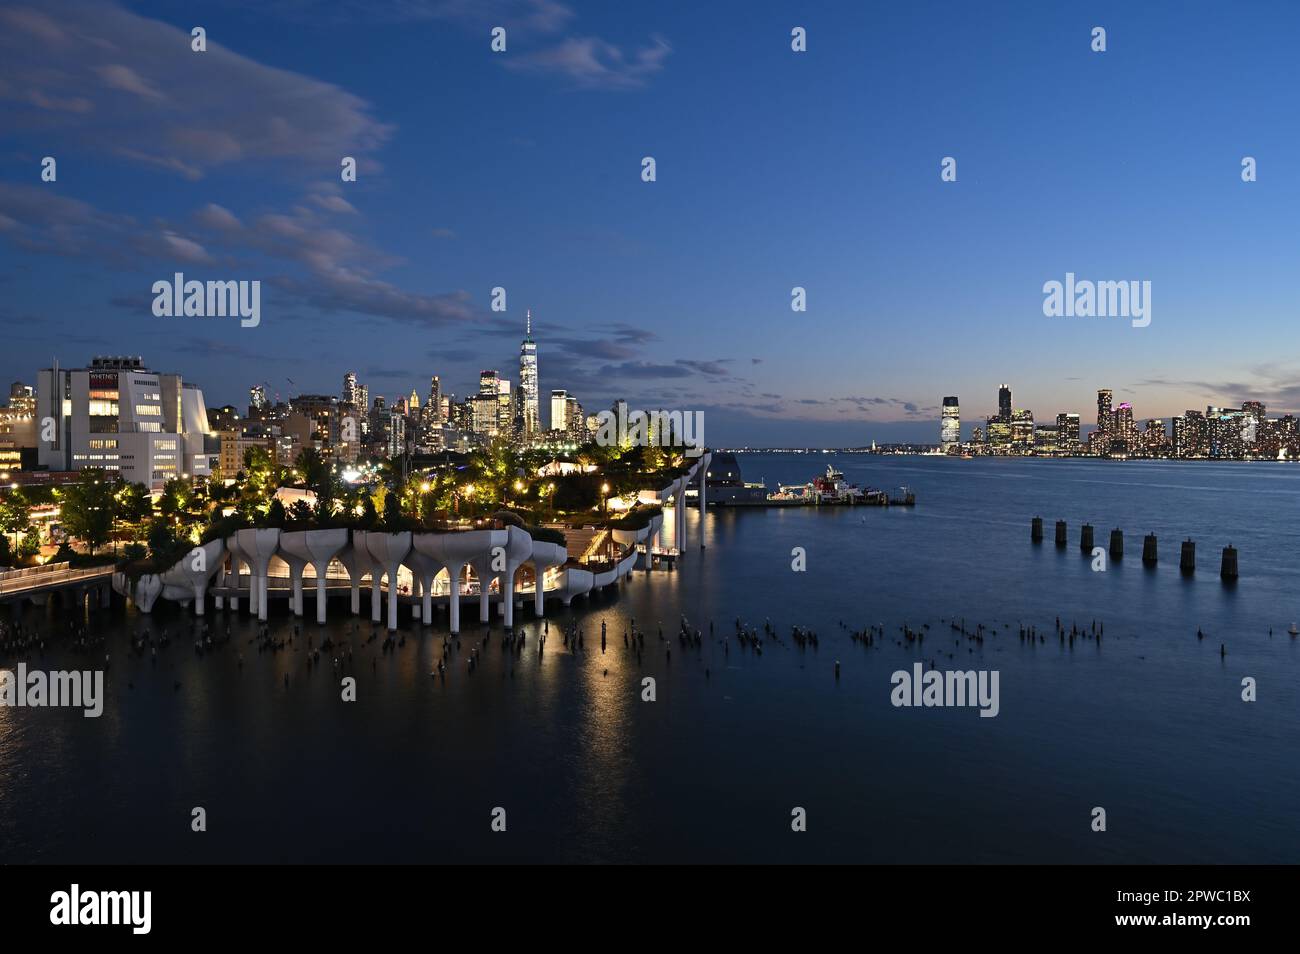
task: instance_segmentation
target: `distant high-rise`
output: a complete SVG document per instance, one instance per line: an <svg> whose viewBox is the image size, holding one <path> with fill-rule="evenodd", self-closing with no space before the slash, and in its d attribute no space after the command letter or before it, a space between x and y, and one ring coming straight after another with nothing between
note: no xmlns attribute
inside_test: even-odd
<svg viewBox="0 0 1300 954"><path fill-rule="evenodd" d="M526 334L521 344L520 353L520 388L522 405L519 410L522 423L522 438L529 439L540 433L537 355L536 344L531 334L531 310L526 312Z"/></svg>
<svg viewBox="0 0 1300 954"><path fill-rule="evenodd" d="M511 381L503 378L498 380L498 401L497 434L503 436L509 436L512 432L512 425L515 416L513 406L513 391Z"/></svg>
<svg viewBox="0 0 1300 954"><path fill-rule="evenodd" d="M1057 415L1058 449L1070 453L1076 453L1079 447L1081 430L1080 423L1080 418L1078 414L1063 412Z"/></svg>
<svg viewBox="0 0 1300 954"><path fill-rule="evenodd" d="M945 396L942 403L940 439L941 449L946 453L952 452L960 443L960 415L959 402L957 396Z"/></svg>
<svg viewBox="0 0 1300 954"><path fill-rule="evenodd" d="M1109 433L1112 449L1127 453L1133 452L1136 446L1137 429L1133 419L1132 406L1130 402L1122 402L1114 413Z"/></svg>
<svg viewBox="0 0 1300 954"><path fill-rule="evenodd" d="M357 402L357 377L354 371L347 371L344 376L341 396L341 400L346 403L355 405Z"/></svg>
<svg viewBox="0 0 1300 954"><path fill-rule="evenodd" d="M250 387L250 396L249 411L250 415L256 411L259 411L267 406L267 401L265 387L261 384Z"/></svg>
<svg viewBox="0 0 1300 954"><path fill-rule="evenodd" d="M1112 401L1113 397L1111 389L1099 389L1097 393L1097 430L1107 437L1111 436L1113 421Z"/></svg>
<svg viewBox="0 0 1300 954"><path fill-rule="evenodd" d="M1011 441L1014 451L1024 451L1033 447L1035 442L1035 426L1032 411L1025 409L1012 411L1011 422Z"/></svg>
<svg viewBox="0 0 1300 954"><path fill-rule="evenodd" d="M998 408L998 418L1004 422L1010 422L1012 415L1012 395L1010 386L1007 384L1002 384L999 389Z"/></svg>
<svg viewBox="0 0 1300 954"><path fill-rule="evenodd" d="M443 415L440 385L440 381L439 376L435 375L431 377L431 382L429 396L426 407L431 409L430 414L434 423L441 424L443 420Z"/></svg>
<svg viewBox="0 0 1300 954"><path fill-rule="evenodd" d="M567 418L567 406L568 392L563 389L556 389L551 391L550 429L554 431L566 431L568 427Z"/></svg>

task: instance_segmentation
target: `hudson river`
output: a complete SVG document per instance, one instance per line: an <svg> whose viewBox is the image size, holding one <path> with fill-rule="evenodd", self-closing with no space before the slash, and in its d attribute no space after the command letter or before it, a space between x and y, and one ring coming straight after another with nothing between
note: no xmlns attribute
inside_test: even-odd
<svg viewBox="0 0 1300 954"><path fill-rule="evenodd" d="M858 484L915 489L916 508L810 508L710 513L705 551L698 551L698 511L688 515L690 546L678 572L654 572L564 608L549 602L550 635L542 656L530 603L518 616L528 637L521 655L504 652L498 623L474 673L465 662L482 634L467 624L444 679L432 677L447 628L445 610L428 629L404 618L405 645L383 653L365 612L355 635L345 599L330 602L330 634L354 645L351 667L306 666L307 636L321 642L311 595L293 647L259 654L247 615L207 610L215 631L232 625L232 643L197 656L192 617L163 600L151 618L121 607L89 614L91 628L109 631L104 715L86 720L79 710L0 709L0 862L852 861L856 862L1300 862L1300 642L1285 631L1300 615L1300 467L1289 465L740 455L746 479L777 483L809 480L833 461ZM1000 714L982 719L977 708L894 708L890 674L933 659L937 669L998 670ZM1125 530L1126 557L1097 573L1077 542L1084 521L1104 547L1114 526ZM102 666L102 652L76 655L60 642L27 665L48 670ZM129 633L167 630L173 641L154 662L128 655ZM776 631L759 654L736 640L735 618ZM26 606L21 619L45 631L66 626L66 610ZM1241 578L1233 587L1219 581L1220 549L1238 548ZM1104 629L1102 638L1059 639L1055 620ZM643 664L622 643L631 617L646 634ZM295 625L283 602L272 604L272 634L284 639ZM1179 575L1178 544L1197 541L1198 572ZM705 634L698 650L676 639L682 613ZM582 651L565 649L560 627L575 618L585 633ZM1142 535L1159 535L1159 567L1141 565ZM818 647L800 648L789 634L794 623L818 631ZM950 630L952 619L985 626L982 643ZM878 623L886 632L869 647L848 634ZM341 676L357 677L357 702L341 702ZM1069 546L1053 547L1054 520L1069 521ZM1045 542L1030 544L1030 518L1044 517ZM207 832L191 832L192 808L206 809ZM655 677L657 700L642 701L642 677ZM506 809L506 832L492 832L492 810ZM807 831L791 831L793 809L806 810ZM1242 701L1244 677L1256 680L1257 702ZM1093 808L1105 808L1107 831L1092 831ZM806 572L792 571L793 548L805 549ZM1044 641L1021 640L1020 625L1036 627ZM904 640L903 624L925 638Z"/></svg>

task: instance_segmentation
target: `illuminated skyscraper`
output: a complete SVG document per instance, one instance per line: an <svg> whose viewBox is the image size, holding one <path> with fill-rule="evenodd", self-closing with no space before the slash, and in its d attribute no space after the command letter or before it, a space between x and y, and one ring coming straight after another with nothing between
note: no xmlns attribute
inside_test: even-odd
<svg viewBox="0 0 1300 954"><path fill-rule="evenodd" d="M537 356L536 344L531 335L531 310L526 312L526 335L521 344L520 353L520 386L522 402L520 413L522 424L522 438L526 440L534 437L540 433Z"/></svg>
<svg viewBox="0 0 1300 954"><path fill-rule="evenodd" d="M1057 415L1057 434L1058 450L1067 453L1076 453L1079 449L1081 429L1079 414L1063 412Z"/></svg>
<svg viewBox="0 0 1300 954"><path fill-rule="evenodd" d="M1097 400L1097 430L1108 438L1112 435L1113 422L1112 401L1112 391L1108 389L1099 389Z"/></svg>
<svg viewBox="0 0 1300 954"><path fill-rule="evenodd" d="M442 398L440 388L440 378L435 374L431 379L429 397L425 407L429 409L431 421L436 424L443 424L443 417Z"/></svg>
<svg viewBox="0 0 1300 954"><path fill-rule="evenodd" d="M1137 446L1137 428L1133 418L1131 402L1122 402L1115 411L1109 435L1111 439L1113 449L1118 449L1125 453L1133 453Z"/></svg>
<svg viewBox="0 0 1300 954"><path fill-rule="evenodd" d="M556 389L551 391L550 429L554 431L567 431L568 427L567 418L567 408L568 392L563 389Z"/></svg>
<svg viewBox="0 0 1300 954"><path fill-rule="evenodd" d="M946 453L952 453L960 443L960 417L959 402L957 396L945 396L942 403L940 441L942 450Z"/></svg>

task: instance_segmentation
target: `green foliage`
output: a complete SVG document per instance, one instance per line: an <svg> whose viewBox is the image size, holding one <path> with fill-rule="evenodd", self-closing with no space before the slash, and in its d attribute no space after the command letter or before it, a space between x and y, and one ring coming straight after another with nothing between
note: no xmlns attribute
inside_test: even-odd
<svg viewBox="0 0 1300 954"><path fill-rule="evenodd" d="M404 521L399 499L396 494L390 492L385 495L382 523L382 529L391 532L399 532L403 527Z"/></svg>
<svg viewBox="0 0 1300 954"><path fill-rule="evenodd" d="M172 523L164 518L154 519L151 524L147 536L148 546L151 558L157 560L162 556L168 555L175 547L177 539Z"/></svg>
<svg viewBox="0 0 1300 954"><path fill-rule="evenodd" d="M18 535L26 531L31 525L28 498L20 488L6 492L0 500L0 531L13 536L13 549L17 550L20 546Z"/></svg>
<svg viewBox="0 0 1300 954"><path fill-rule="evenodd" d="M137 523L148 520L153 515L153 503L147 488L142 483L124 483L117 495L119 511L119 519L130 522Z"/></svg>
<svg viewBox="0 0 1300 954"><path fill-rule="evenodd" d="M229 516L216 516L220 511L213 511L213 518L201 535L200 539L203 544L218 539L224 540L240 529L243 529L251 525L243 512L237 511Z"/></svg>
<svg viewBox="0 0 1300 954"><path fill-rule="evenodd" d="M662 508L658 506L640 507L630 511L618 518L607 521L605 525L610 529L631 530L639 530L649 525L654 517L662 514Z"/></svg>
<svg viewBox="0 0 1300 954"><path fill-rule="evenodd" d="M193 549L194 545L189 538L176 532L171 521L166 518L156 518L151 525L148 534L149 558L150 567L144 572L163 572L171 567Z"/></svg>
<svg viewBox="0 0 1300 954"><path fill-rule="evenodd" d="M311 504L303 499L298 499L288 508L285 529L298 530L311 529L314 522L315 512Z"/></svg>
<svg viewBox="0 0 1300 954"><path fill-rule="evenodd" d="M573 474L568 476L553 478L552 483L556 488L550 500L554 510L569 512L595 509L599 505L601 497L600 492L601 476L597 474Z"/></svg>
<svg viewBox="0 0 1300 954"><path fill-rule="evenodd" d="M357 526L362 529L373 529L378 522L378 516L372 495L366 494L362 501L362 512L357 521Z"/></svg>
<svg viewBox="0 0 1300 954"><path fill-rule="evenodd" d="M21 557L34 557L40 552L40 534L38 528L31 526L23 537L19 549L19 553Z"/></svg>
<svg viewBox="0 0 1300 954"><path fill-rule="evenodd" d="M534 541L546 542L564 546L566 542L565 534L560 530L555 528L538 526L532 526L525 528Z"/></svg>
<svg viewBox="0 0 1300 954"><path fill-rule="evenodd" d="M115 492L117 481L110 480L102 469L88 468L80 471L78 482L63 489L61 509L61 522L66 531L72 536L83 541L93 555L95 549L108 541L117 507Z"/></svg>
<svg viewBox="0 0 1300 954"><path fill-rule="evenodd" d="M177 516L184 512L193 495L193 490L188 480L180 478L169 478L165 483L158 505L159 513L165 516Z"/></svg>
<svg viewBox="0 0 1300 954"><path fill-rule="evenodd" d="M272 500L264 518L254 523L258 526L269 528L284 528L287 519L285 509L282 502L278 499Z"/></svg>

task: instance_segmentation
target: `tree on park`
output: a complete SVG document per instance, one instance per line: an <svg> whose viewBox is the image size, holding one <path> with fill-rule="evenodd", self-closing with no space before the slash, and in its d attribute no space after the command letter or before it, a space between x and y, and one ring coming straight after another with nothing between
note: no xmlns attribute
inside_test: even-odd
<svg viewBox="0 0 1300 954"><path fill-rule="evenodd" d="M152 500L146 487L140 483L123 483L117 493L119 519L134 523L142 523L150 518L153 513L153 507Z"/></svg>
<svg viewBox="0 0 1300 954"><path fill-rule="evenodd" d="M66 531L72 536L83 541L92 555L96 548L109 540L117 505L113 483L101 469L87 468L81 471L78 481L64 489L61 510L61 521Z"/></svg>
<svg viewBox="0 0 1300 954"><path fill-rule="evenodd" d="M6 493L0 501L0 528L4 533L13 535L13 552L17 553L19 549L19 535L27 530L31 524L28 500L21 490L15 489Z"/></svg>
<svg viewBox="0 0 1300 954"><path fill-rule="evenodd" d="M385 497L383 515L383 521L384 529L390 532L399 532L402 522L402 512L399 497L390 491Z"/></svg>

